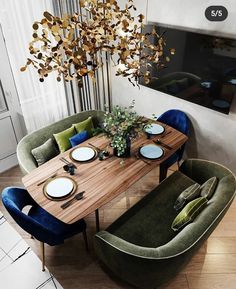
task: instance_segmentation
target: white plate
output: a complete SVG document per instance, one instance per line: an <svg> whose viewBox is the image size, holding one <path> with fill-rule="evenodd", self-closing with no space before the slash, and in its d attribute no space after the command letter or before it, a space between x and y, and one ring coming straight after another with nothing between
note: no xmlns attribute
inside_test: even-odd
<svg viewBox="0 0 236 289"><path fill-rule="evenodd" d="M165 130L163 126L162 126L158 124L154 123L150 125L146 128L145 127L145 131L146 133L155 135L162 134L164 131Z"/></svg>
<svg viewBox="0 0 236 289"><path fill-rule="evenodd" d="M61 198L66 196L71 193L74 187L74 185L73 181L68 178L63 177L59 177L52 180L47 184L46 183L45 191L49 197L56 198Z"/></svg>
<svg viewBox="0 0 236 289"><path fill-rule="evenodd" d="M144 145L146 146L141 147L139 151L142 156L149 159L157 159L161 157L164 153L163 149L156 145L150 144L148 145Z"/></svg>
<svg viewBox="0 0 236 289"><path fill-rule="evenodd" d="M89 147L81 147L74 149L71 153L71 157L76 161L82 161L80 162L88 161L94 158L95 154L96 154L95 150Z"/></svg>

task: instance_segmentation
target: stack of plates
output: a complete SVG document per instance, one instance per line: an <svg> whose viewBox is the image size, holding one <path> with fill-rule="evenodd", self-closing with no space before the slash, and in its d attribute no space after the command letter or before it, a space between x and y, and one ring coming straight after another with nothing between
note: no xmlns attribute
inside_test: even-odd
<svg viewBox="0 0 236 289"><path fill-rule="evenodd" d="M97 153L93 148L87 147L78 147L71 151L70 156L70 158L74 161L81 162L85 162L93 160L96 157Z"/></svg>
<svg viewBox="0 0 236 289"><path fill-rule="evenodd" d="M46 197L52 200L62 200L67 198L72 195L75 191L77 186L74 180L69 177L56 177L52 179L50 179L44 184L43 191Z"/></svg>
<svg viewBox="0 0 236 289"><path fill-rule="evenodd" d="M142 146L139 150L140 155L148 159L152 159L153 160L161 158L163 156L164 152L162 148L156 145L152 144L147 144L149 145Z"/></svg>
<svg viewBox="0 0 236 289"><path fill-rule="evenodd" d="M149 127L144 128L145 132L152 135L156 135L161 134L165 131L164 127L158 124L154 123L151 124L147 126Z"/></svg>

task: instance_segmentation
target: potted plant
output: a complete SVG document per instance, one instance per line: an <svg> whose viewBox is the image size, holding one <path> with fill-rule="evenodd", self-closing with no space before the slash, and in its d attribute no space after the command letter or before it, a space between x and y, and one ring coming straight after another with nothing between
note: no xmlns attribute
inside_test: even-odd
<svg viewBox="0 0 236 289"><path fill-rule="evenodd" d="M121 157L129 157L130 153L131 140L137 137L139 133L143 130L144 125L148 122L144 120L144 117L138 115L134 110L134 100L129 107L124 107L117 105L113 107L111 112L106 112L105 115L103 125L99 131L106 135L111 141L111 145L114 151L114 155Z"/></svg>

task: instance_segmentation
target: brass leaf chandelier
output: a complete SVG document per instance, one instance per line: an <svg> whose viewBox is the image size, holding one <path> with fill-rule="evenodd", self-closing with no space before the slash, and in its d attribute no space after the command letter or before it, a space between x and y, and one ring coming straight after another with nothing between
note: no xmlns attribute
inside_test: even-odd
<svg viewBox="0 0 236 289"><path fill-rule="evenodd" d="M95 83L96 79L96 71L104 65L108 59L104 56L104 52L108 54L113 63L117 68L116 75L126 77L134 86L142 78L147 85L150 81L152 67L150 63L154 63L158 69L165 67L166 63L170 60L169 56L165 56L163 52L165 42L163 35L159 35L154 28L150 33L142 33L144 17L141 13L135 18L132 14L136 9L132 0L128 0L124 9L121 9L115 0L79 0L82 13L77 13L60 17L54 16L48 12L44 12L42 20L38 21L33 24L33 39L29 45L29 50L32 57L27 59L27 64L20 69L24 72L28 66L32 65L37 71L41 82L53 71L57 71L57 79L59 82L63 78L67 81L76 79L79 85L83 86L82 77L88 75ZM155 45L149 41L150 37L156 37ZM170 49L170 54L174 54L174 49Z"/></svg>

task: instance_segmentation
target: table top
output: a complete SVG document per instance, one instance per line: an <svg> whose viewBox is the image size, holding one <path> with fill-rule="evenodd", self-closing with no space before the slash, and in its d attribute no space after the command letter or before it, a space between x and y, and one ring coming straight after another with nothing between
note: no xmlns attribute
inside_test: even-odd
<svg viewBox="0 0 236 289"><path fill-rule="evenodd" d="M153 144L153 140L156 140L163 135L154 135L149 140L144 132L136 139L131 141L131 156L125 159L123 164L119 163L124 159L113 156L111 147L110 149L110 157L101 161L97 158L91 162L81 163L75 162L70 159L70 153L73 148L59 155L42 165L23 177L22 182L30 194L37 203L52 215L64 222L70 224L86 216L107 203L124 191L154 168L159 165L168 158L182 146L188 140L187 136L167 125L164 133L168 134L161 138L163 142L171 147L171 151L163 146L164 154L160 159L154 160L147 160L141 157L137 158L138 149L143 145L148 144ZM60 160L61 156L65 158L76 165L75 175L70 176L78 184L75 193L85 191L83 199L75 202L66 209L62 209L61 206L66 200L56 201L49 200L43 193L43 187L45 183L38 185L41 181L46 179L53 175L62 176L69 176L69 174L63 170L64 163ZM78 146L89 146L90 143L102 149L109 145L109 140L103 136L95 136L82 143Z"/></svg>

